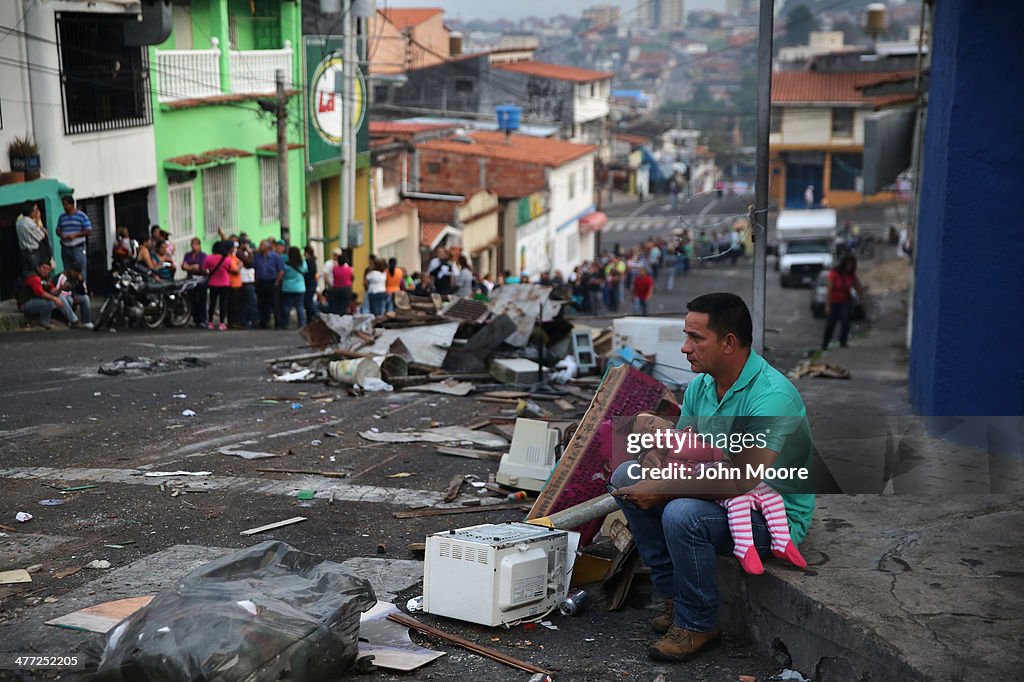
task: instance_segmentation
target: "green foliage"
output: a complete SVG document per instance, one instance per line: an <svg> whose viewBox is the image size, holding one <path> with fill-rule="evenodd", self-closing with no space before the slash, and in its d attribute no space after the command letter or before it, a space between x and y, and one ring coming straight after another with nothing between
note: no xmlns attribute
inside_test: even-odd
<svg viewBox="0 0 1024 682"><path fill-rule="evenodd" d="M39 154L39 149L29 135L22 137L16 137L8 144L8 154L13 157L24 158L35 156Z"/></svg>

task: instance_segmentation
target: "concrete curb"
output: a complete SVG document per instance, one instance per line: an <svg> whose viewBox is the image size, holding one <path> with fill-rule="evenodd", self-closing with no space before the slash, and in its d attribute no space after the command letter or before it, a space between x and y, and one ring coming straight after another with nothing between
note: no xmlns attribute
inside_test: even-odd
<svg viewBox="0 0 1024 682"><path fill-rule="evenodd" d="M731 557L719 560L719 586L722 597L721 622L731 631L741 633L762 650L774 656L779 665L796 669L818 682L880 680L924 681L931 678L914 666L890 643L868 628L857 623L829 605L811 596L800 588L799 581L817 579L816 574L797 577L787 580L773 573L786 569L768 568L764 576L748 577Z"/></svg>

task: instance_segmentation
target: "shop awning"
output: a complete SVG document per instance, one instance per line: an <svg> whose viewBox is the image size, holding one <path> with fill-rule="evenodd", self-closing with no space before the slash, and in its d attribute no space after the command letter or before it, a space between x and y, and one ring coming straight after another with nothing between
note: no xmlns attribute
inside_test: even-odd
<svg viewBox="0 0 1024 682"><path fill-rule="evenodd" d="M0 206L19 204L29 201L43 200L48 197L55 197L73 194L73 189L57 180L52 178L43 178L38 180L16 183L0 186Z"/></svg>
<svg viewBox="0 0 1024 682"><path fill-rule="evenodd" d="M579 219L579 230L580 234L586 234L598 232L604 227L608 220L607 215L600 211L594 211Z"/></svg>

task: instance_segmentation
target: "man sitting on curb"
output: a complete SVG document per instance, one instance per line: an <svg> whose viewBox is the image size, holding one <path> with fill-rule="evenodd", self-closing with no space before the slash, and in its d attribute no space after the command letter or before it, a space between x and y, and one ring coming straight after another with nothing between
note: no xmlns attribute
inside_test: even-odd
<svg viewBox="0 0 1024 682"><path fill-rule="evenodd" d="M662 661L687 661L718 644L721 633L717 626L718 595L716 555L730 555L734 547L726 509L716 501L746 494L763 480L783 497L792 542L799 545L808 530L814 506L813 479L810 471L813 449L804 403L794 386L752 349L752 321L745 302L733 294L717 293L701 296L688 303L684 330L687 338L681 350L699 375L687 386L677 428L714 436L716 442L728 442L731 461L716 470L714 479L697 476L673 475L666 457L655 449L617 467L610 481L610 490L623 510L641 557L650 570L655 589L666 601L664 614L652 620L652 628L663 637L649 648L649 657ZM771 540L764 516L757 510L751 513L752 538L746 538L763 558L771 556ZM655 415L640 415L634 423L634 430L645 433L663 425Z"/></svg>
<svg viewBox="0 0 1024 682"><path fill-rule="evenodd" d="M56 294L49 280L52 269L48 262L38 264L34 273L25 277L18 292L17 300L20 308L27 317L38 317L40 326L46 329L51 329L51 316L54 311L58 311L62 313L67 321L69 327L79 325L79 321L67 299Z"/></svg>

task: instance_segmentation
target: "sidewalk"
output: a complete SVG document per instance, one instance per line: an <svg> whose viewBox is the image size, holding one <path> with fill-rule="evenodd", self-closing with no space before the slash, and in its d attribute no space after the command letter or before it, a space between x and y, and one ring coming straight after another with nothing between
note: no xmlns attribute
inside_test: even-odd
<svg viewBox="0 0 1024 682"><path fill-rule="evenodd" d="M815 680L962 680L1019 679L1022 663L1022 593L1024 573L1024 496L1021 492L1019 451L1011 467L1013 494L950 494L991 488L997 472L990 471L987 453L924 435L918 418L911 414L907 392L904 294L889 294L874 302L878 312L872 330L843 349L828 351L822 360L840 364L852 373L848 381L806 377L795 382L806 402L818 449L829 463L870 461L886 448L885 424L898 424L893 458L897 474L888 488L898 490L909 480L945 494L819 495L813 525L801 549L810 565L806 573L787 569L774 561L764 578L748 579L733 560L722 561L721 590L732 598L724 608L725 624L746 632L751 639ZM840 414L852 416L838 422L820 417ZM890 420L864 418L886 415Z"/></svg>

